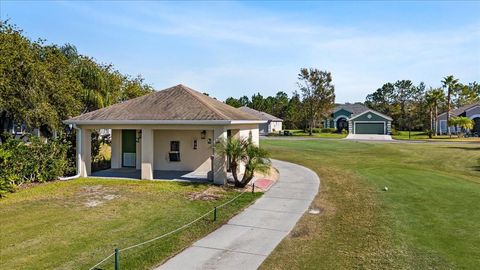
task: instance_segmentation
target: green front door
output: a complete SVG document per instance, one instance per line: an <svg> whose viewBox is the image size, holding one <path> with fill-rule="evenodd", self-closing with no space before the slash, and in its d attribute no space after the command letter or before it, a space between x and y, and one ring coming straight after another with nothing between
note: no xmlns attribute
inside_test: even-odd
<svg viewBox="0 0 480 270"><path fill-rule="evenodd" d="M136 165L136 130L122 130L122 166L125 167L135 167Z"/></svg>
<svg viewBox="0 0 480 270"><path fill-rule="evenodd" d="M385 134L384 123L355 123L355 134Z"/></svg>

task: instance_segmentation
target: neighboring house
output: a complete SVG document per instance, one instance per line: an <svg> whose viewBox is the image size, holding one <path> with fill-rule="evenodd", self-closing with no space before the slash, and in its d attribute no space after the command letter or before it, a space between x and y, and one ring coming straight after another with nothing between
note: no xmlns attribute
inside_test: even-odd
<svg viewBox="0 0 480 270"><path fill-rule="evenodd" d="M387 135L391 133L391 126L392 118L388 116L373 110L360 103L355 103L353 104L347 103L338 105L333 109L329 118L324 121L324 127L329 128L335 128L338 132L342 132L342 130L346 130L351 134L382 134Z"/></svg>
<svg viewBox="0 0 480 270"><path fill-rule="evenodd" d="M6 132L11 134L18 138L22 137L24 135L29 134L33 134L39 136L40 136L40 132L39 129L34 129L28 128L26 124L20 121L15 121L15 120L8 112L4 110L0 110L0 133L2 133Z"/></svg>
<svg viewBox="0 0 480 270"><path fill-rule="evenodd" d="M111 169L127 167L141 170L141 179L153 179L153 170L208 172L208 177L217 184L224 184L226 179L226 158L219 155L214 155L214 144L217 140L229 137L251 137L255 144L259 144L259 136L258 125L266 122L185 86L178 85L173 87L91 112L69 119L64 123L76 125L77 132L79 163L79 172L81 176L89 176L91 172L91 143L90 134L92 129L111 129Z"/></svg>
<svg viewBox="0 0 480 270"><path fill-rule="evenodd" d="M461 116L470 118L470 119L474 120L474 127L472 131L480 135L480 103L474 103L457 108L450 111L450 117L457 117ZM438 123L437 121L438 129L438 134L447 134L447 118L446 111L438 116ZM460 128L455 127L453 126L449 126L451 133L456 133L460 132Z"/></svg>
<svg viewBox="0 0 480 270"><path fill-rule="evenodd" d="M262 120L266 120L266 123L260 124L259 127L259 133L262 135L267 135L274 132L281 131L282 129L282 124L283 120L267 113L263 112L244 106L239 108L241 111L246 112L253 115Z"/></svg>

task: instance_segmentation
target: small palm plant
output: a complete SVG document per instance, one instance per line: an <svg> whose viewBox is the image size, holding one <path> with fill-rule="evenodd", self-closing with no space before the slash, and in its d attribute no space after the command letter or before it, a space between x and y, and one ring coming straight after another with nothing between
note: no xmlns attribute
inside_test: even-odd
<svg viewBox="0 0 480 270"><path fill-rule="evenodd" d="M460 137L463 137L466 130L473 129L474 123L475 122L471 119L467 117L453 117L448 121L449 126L457 126L461 128L461 130Z"/></svg>
<svg viewBox="0 0 480 270"><path fill-rule="evenodd" d="M257 146L249 139L228 138L228 139L221 140L216 143L215 148L217 154L228 156L229 163L235 183L235 186L242 188L246 186L253 178L255 172L268 172L272 163L269 158L269 153L265 150ZM239 179L239 169L241 164L245 165L245 167L242 179Z"/></svg>

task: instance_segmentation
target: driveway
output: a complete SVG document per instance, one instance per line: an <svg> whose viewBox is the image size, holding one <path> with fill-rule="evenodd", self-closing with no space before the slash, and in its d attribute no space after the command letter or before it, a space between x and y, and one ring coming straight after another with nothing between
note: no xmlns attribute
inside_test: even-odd
<svg viewBox="0 0 480 270"><path fill-rule="evenodd" d="M172 258L156 269L246 269L257 269L284 237L288 235L302 215L306 212L318 191L319 185L319 177L312 171L302 166L282 161L273 160L273 166L279 170L280 178L264 195L253 204L220 228L196 242L190 247Z"/></svg>
<svg viewBox="0 0 480 270"><path fill-rule="evenodd" d="M391 141L393 140L391 136L390 135L386 135L368 134L350 134L344 139L349 140L368 141Z"/></svg>

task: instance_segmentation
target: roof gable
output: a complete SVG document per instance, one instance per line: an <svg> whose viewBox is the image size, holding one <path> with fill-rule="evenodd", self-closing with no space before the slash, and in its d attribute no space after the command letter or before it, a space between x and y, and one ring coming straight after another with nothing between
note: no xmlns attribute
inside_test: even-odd
<svg viewBox="0 0 480 270"><path fill-rule="evenodd" d="M347 103L345 104L340 104L335 107L333 111L333 113L335 113L343 109L349 112L353 115L359 114L370 109L361 103Z"/></svg>
<svg viewBox="0 0 480 270"><path fill-rule="evenodd" d="M455 109L453 109L450 111L450 115L457 116L461 115L462 114L467 111L479 106L480 106L480 103L475 103L471 104L465 105ZM446 115L446 112L444 112L440 114L438 115L440 116Z"/></svg>
<svg viewBox="0 0 480 270"><path fill-rule="evenodd" d="M392 118L388 116L374 110L370 109L369 109L365 111L359 114L358 114L348 120L353 120L362 116L363 115L365 115L367 113L372 113L377 115L385 119L392 121Z"/></svg>
<svg viewBox="0 0 480 270"><path fill-rule="evenodd" d="M241 111L222 102L214 99L181 84L166 89L120 103L116 104L69 119L67 122L74 123L77 121L110 121L133 120L241 120L260 120L252 115Z"/></svg>

